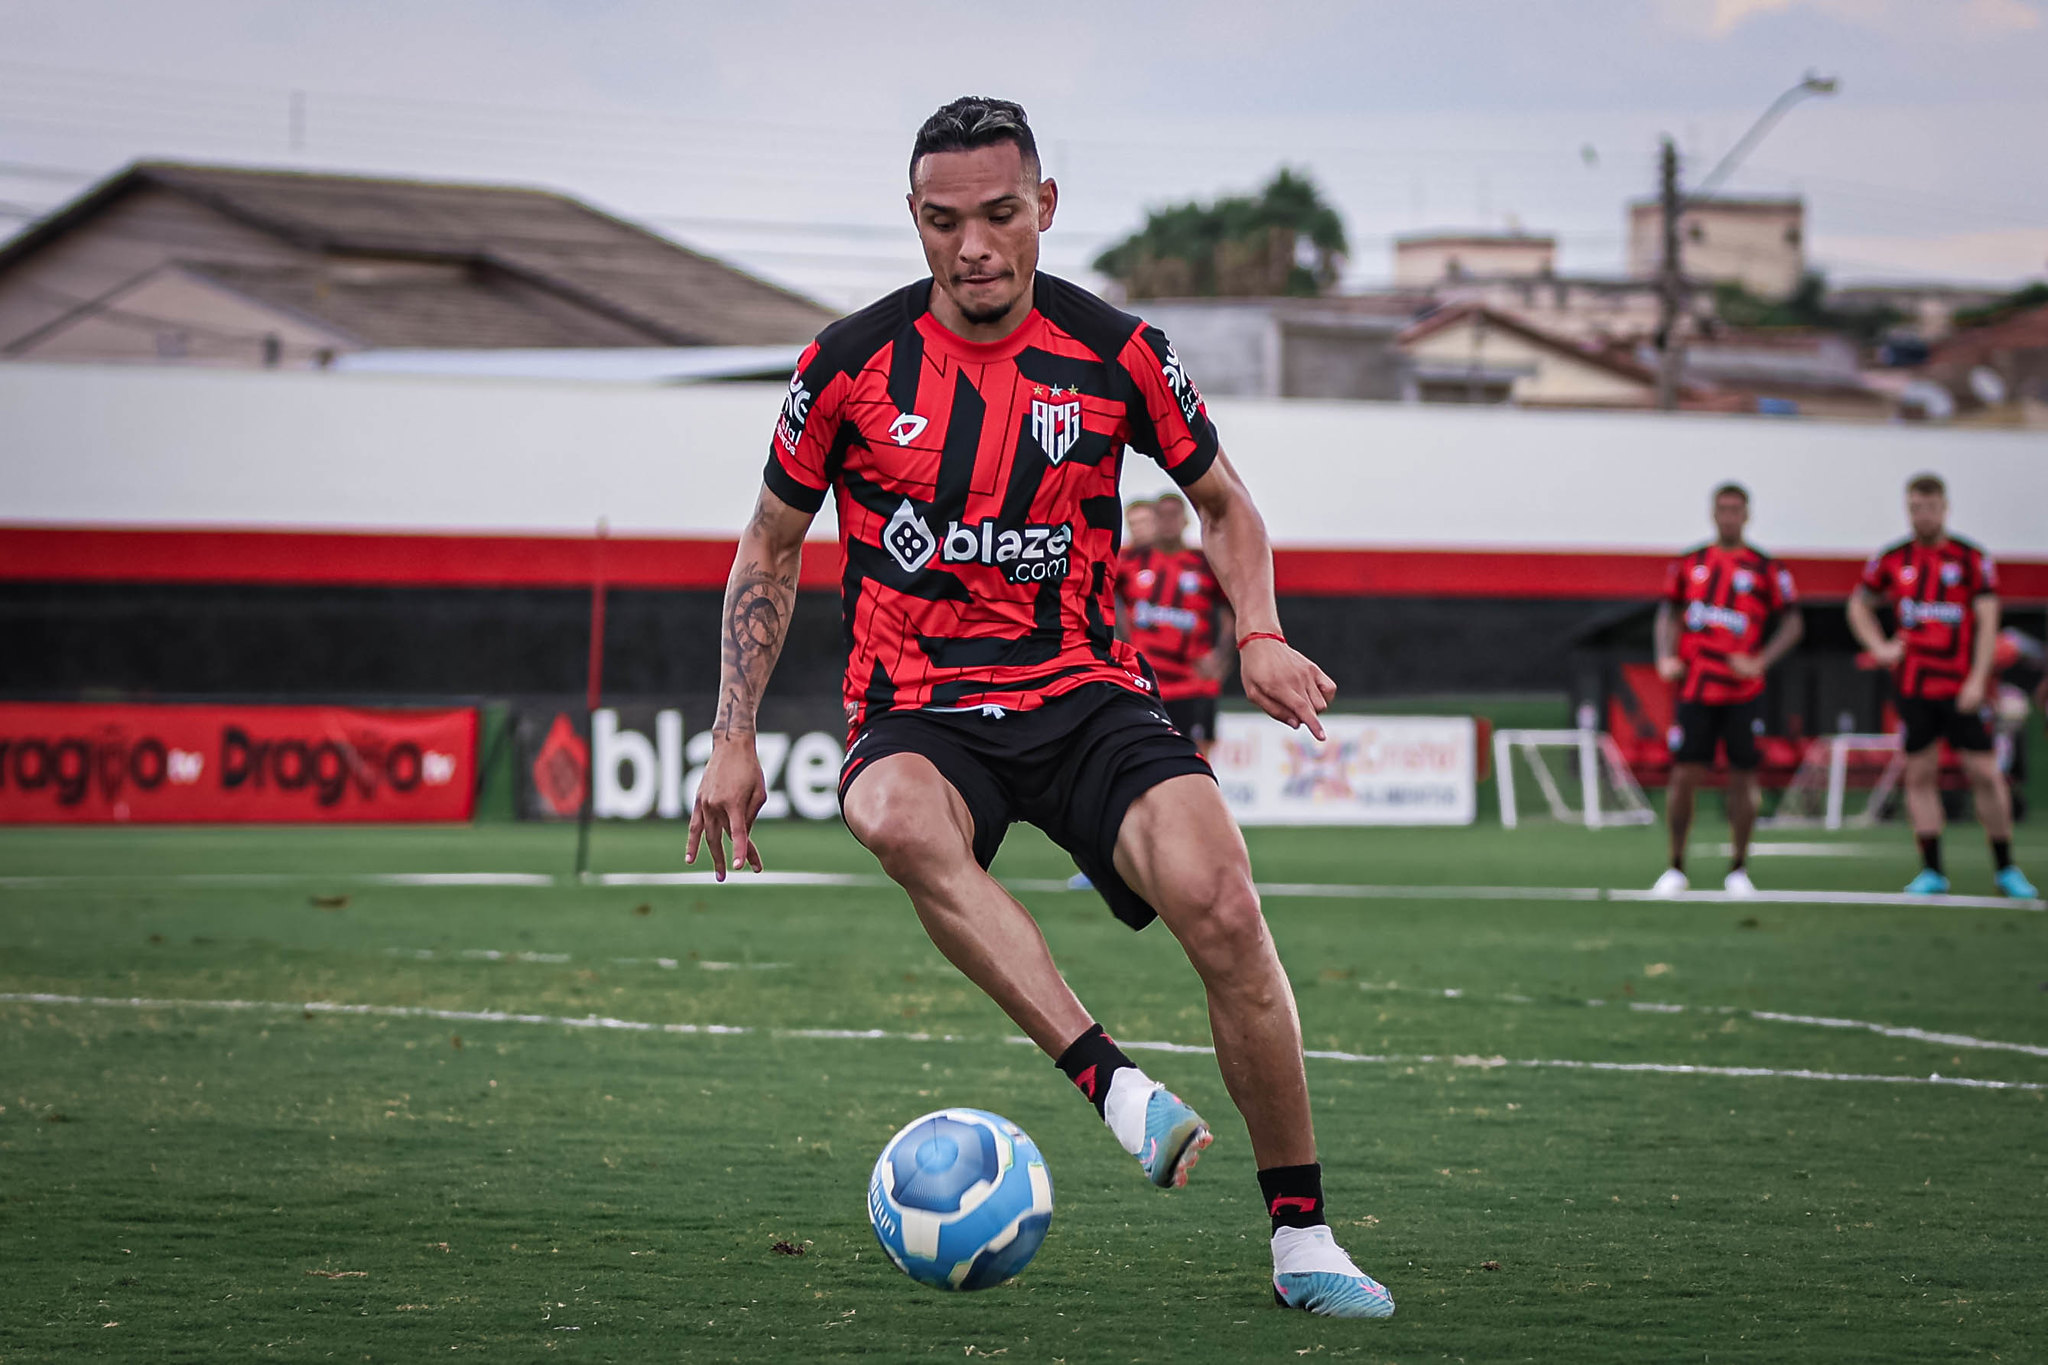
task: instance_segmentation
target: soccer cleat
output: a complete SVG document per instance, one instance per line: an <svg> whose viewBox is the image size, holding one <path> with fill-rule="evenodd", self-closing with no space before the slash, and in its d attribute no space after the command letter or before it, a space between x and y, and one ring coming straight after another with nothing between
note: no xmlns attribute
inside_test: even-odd
<svg viewBox="0 0 2048 1365"><path fill-rule="evenodd" d="M1094 889L1094 885L1087 874L1077 871L1066 883L1068 889L1074 891L1086 891Z"/></svg>
<svg viewBox="0 0 2048 1365"><path fill-rule="evenodd" d="M1665 896L1675 896L1689 890L1689 880L1684 872L1676 868L1670 868L1663 873L1651 889L1652 895Z"/></svg>
<svg viewBox="0 0 2048 1365"><path fill-rule="evenodd" d="M1730 870L1724 880L1724 889L1728 894L1738 896L1753 896L1757 894L1757 889L1745 870L1739 868Z"/></svg>
<svg viewBox="0 0 2048 1365"><path fill-rule="evenodd" d="M1995 880L2002 893L2008 897L2016 899L2036 899L2040 896L2037 889L2016 865L2010 865L1997 872Z"/></svg>
<svg viewBox="0 0 2048 1365"><path fill-rule="evenodd" d="M1930 896L1944 894L1949 891L1950 883L1945 875L1930 868L1923 868L1904 889L1905 894Z"/></svg>
<svg viewBox="0 0 2048 1365"><path fill-rule="evenodd" d="M1338 1318L1383 1318L1392 1316L1396 1307L1388 1290L1356 1266L1336 1242L1327 1225L1308 1228L1281 1227L1273 1235L1274 1264L1273 1289L1277 1305Z"/></svg>
<svg viewBox="0 0 2048 1365"><path fill-rule="evenodd" d="M1144 1142L1137 1156L1147 1176L1154 1185L1163 1188L1183 1187L1200 1154L1214 1140L1208 1126L1192 1108L1162 1086L1152 1092L1146 1107Z"/></svg>

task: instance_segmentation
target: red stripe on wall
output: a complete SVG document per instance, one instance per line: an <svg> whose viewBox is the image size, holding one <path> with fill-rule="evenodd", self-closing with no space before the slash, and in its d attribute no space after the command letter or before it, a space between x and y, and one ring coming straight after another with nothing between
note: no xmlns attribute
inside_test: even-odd
<svg viewBox="0 0 2048 1365"><path fill-rule="evenodd" d="M134 582L293 585L512 587L567 587L590 583L599 543L586 537L508 535L0 526L0 582ZM1660 594L1669 557L1632 553L1334 548L1280 548L1275 554L1277 589L1286 595L1647 600ZM723 539L611 537L603 543L605 577L611 585L636 588L718 589L727 581L735 544ZM1786 560L1807 598L1846 598L1862 569L1861 559L1797 558ZM2011 600L2048 602L2048 561L2001 561L2002 593ZM810 589L836 589L843 564L836 544L808 544L799 584Z"/></svg>

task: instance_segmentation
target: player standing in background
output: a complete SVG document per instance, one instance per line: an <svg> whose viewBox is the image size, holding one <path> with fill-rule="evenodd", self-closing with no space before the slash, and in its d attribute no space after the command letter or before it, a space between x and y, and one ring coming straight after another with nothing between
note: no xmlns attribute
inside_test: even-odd
<svg viewBox="0 0 2048 1365"><path fill-rule="evenodd" d="M1149 546L1155 537L1157 524L1155 503L1149 500L1137 500L1127 504L1124 513L1126 530L1121 553L1128 554Z"/></svg>
<svg viewBox="0 0 2048 1365"><path fill-rule="evenodd" d="M1114 638L1112 585L1123 452L1131 446L1158 462L1200 509L1211 558L1250 632L1239 642L1247 696L1270 715L1316 734L1336 685L1281 637L1267 531L1164 334L1036 266L1059 199L1020 106L971 96L944 106L921 127L911 153L909 206L933 274L828 327L800 358L728 584L713 748L693 810L686 861L707 838L715 871L762 862L749 832L766 798L755 742L757 707L790 624L804 533L828 495L835 497L846 567L841 595L850 656L843 689L851 736L840 787L845 823L909 896L933 943L1056 1062L1157 1186L1177 1186L1211 1134L1199 1115L1135 1066L1069 989L1029 911L986 871L1013 820L1036 823L1067 851L1130 928L1163 918L1204 983L1218 1067L1248 1128L1272 1235L1273 1291L1282 1305L1345 1318L1389 1316L1393 1299L1347 1257L1327 1226L1294 997L1261 911L1246 849L1204 758L1165 718L1134 648Z"/></svg>
<svg viewBox="0 0 2048 1365"><path fill-rule="evenodd" d="M2011 859L2011 809L2008 789L1995 760L1987 713L2000 618L1994 565L1982 549L1946 532L1947 497L1942 479L1925 473L1908 482L1906 504L1913 535L1872 557L1848 606L1849 626L1875 661L1894 670L1897 709L1902 723L1907 808L1925 865L1905 889L1914 894L1943 894L1951 885L1942 867L1941 840L1945 819L1939 787L1939 740L1946 740L1961 762L1990 845L1998 887L2009 897L2032 899L2039 893ZM1897 631L1888 638L1874 613L1880 603L1891 607Z"/></svg>
<svg viewBox="0 0 2048 1365"><path fill-rule="evenodd" d="M1744 541L1751 506L1746 488L1729 482L1715 489L1711 505L1717 539L1684 555L1670 566L1654 629L1658 672L1668 681L1680 684L1672 742L1673 766L1667 801L1671 865L1652 887L1656 894L1673 895L1689 889L1684 860L1697 792L1714 763L1717 748L1725 746L1730 772L1724 795L1731 829L1732 860L1723 887L1732 894L1750 895L1756 890L1746 871L1746 857L1760 801L1758 740L1764 729L1762 697L1766 672L1803 639L1804 623L1790 571ZM1765 643L1766 624L1775 617L1777 623Z"/></svg>
<svg viewBox="0 0 2048 1365"><path fill-rule="evenodd" d="M1149 545L1129 550L1118 560L1116 575L1117 614L1127 637L1152 666L1169 719L1206 754L1215 737L1218 696L1232 664L1235 617L1202 551L1185 545L1186 503L1171 491L1153 501L1155 534Z"/></svg>

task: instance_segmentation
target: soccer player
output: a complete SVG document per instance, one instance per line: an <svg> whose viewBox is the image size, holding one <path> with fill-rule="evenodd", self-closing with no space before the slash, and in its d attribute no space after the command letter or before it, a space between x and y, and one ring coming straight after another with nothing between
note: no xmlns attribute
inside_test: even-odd
<svg viewBox="0 0 2048 1365"><path fill-rule="evenodd" d="M1218 697L1230 667L1235 620L1231 608L1202 551L1185 545L1186 502L1171 491L1153 501L1155 534L1150 544L1126 552L1116 564L1116 599L1127 637L1153 668L1168 718L1206 754L1215 736Z"/></svg>
<svg viewBox="0 0 2048 1365"><path fill-rule="evenodd" d="M1751 508L1747 489L1735 482L1715 488L1711 501L1716 540L1690 551L1670 565L1654 628L1658 672L1665 680L1680 684L1674 729L1673 767L1666 801L1671 863L1652 888L1659 895L1674 895L1689 889L1685 860L1697 789L1707 777L1719 749L1725 749L1730 773L1724 796L1731 828L1732 860L1723 884L1727 892L1748 896L1757 890L1746 871L1746 857L1759 806L1759 738L1764 728L1762 701L1766 673L1803 638L1804 626L1791 573L1743 539ZM1766 626L1776 620L1765 643Z"/></svg>
<svg viewBox="0 0 2048 1365"><path fill-rule="evenodd" d="M1977 814L1989 841L1998 887L2009 897L2032 899L2039 893L2011 859L2010 795L1996 761L1987 721L1989 694L2000 619L1994 563L1979 547L1946 532L1946 485L1934 474L1921 474L1907 483L1906 508L1913 535L1879 552L1869 562L1848 606L1849 626L1875 661L1894 670L1896 701L1904 732L1906 804L1925 865L1905 889L1908 893L1934 895L1949 891L1940 853L1944 816L1939 785L1939 740L1945 739L1956 753L1970 784ZM1873 609L1882 602L1893 610L1897 633L1887 637Z"/></svg>
<svg viewBox="0 0 2048 1365"><path fill-rule="evenodd" d="M1154 501L1141 499L1130 502L1125 509L1125 523L1126 531L1121 553L1131 554L1150 546L1157 531L1156 506Z"/></svg>
<svg viewBox="0 0 2048 1365"><path fill-rule="evenodd" d="M763 486L728 581L713 749L692 815L686 861L708 840L715 872L762 863L750 830L766 796L754 744L757 706L789 626L804 532L828 495L835 499L845 563L843 606L850 656L843 689L851 734L840 791L846 825L906 891L933 943L1058 1064L1156 1186L1178 1186L1211 1133L1201 1117L1133 1064L1066 985L1031 914L986 871L1012 821L1036 823L1073 856L1120 920L1135 929L1162 918L1202 979L1222 1079L1247 1124L1271 1227L1275 1293L1281 1304L1331 1316L1380 1317L1394 1311L1388 1291L1354 1265L1327 1228L1295 1004L1255 892L1247 852L1205 759L1166 719L1135 650L1113 637L1111 575L1124 447L1155 459L1196 504L1218 577L1248 630L1239 645L1246 694L1268 714L1318 735L1336 684L1281 636L1266 529L1175 352L1161 332L1036 267L1059 201L1020 106L972 96L941 107L919 130L911 153L909 206L932 274L827 328L801 357L770 446Z"/></svg>

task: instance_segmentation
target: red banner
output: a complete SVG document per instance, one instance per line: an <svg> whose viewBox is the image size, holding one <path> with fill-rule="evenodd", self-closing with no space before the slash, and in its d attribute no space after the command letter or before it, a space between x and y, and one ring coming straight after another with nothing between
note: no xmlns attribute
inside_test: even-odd
<svg viewBox="0 0 2048 1365"><path fill-rule="evenodd" d="M475 710L360 710L337 707L0 703L0 823L151 823L465 821L473 814L477 733Z"/></svg>

